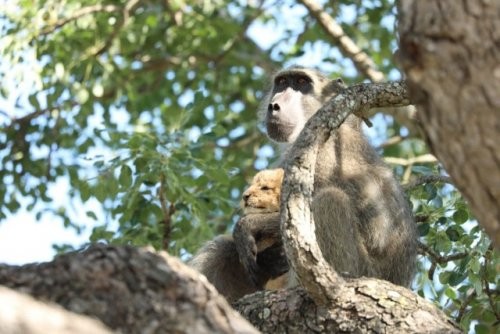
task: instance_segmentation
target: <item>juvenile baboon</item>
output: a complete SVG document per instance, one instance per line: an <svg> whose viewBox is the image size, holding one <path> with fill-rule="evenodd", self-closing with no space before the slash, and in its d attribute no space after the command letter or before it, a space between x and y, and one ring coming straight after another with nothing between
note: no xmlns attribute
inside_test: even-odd
<svg viewBox="0 0 500 334"><path fill-rule="evenodd" d="M289 268L282 245L279 227L279 203L283 173L283 169L275 169L271 170L263 170L255 175L250 186L244 193L240 205L244 212L235 229L234 238L226 235L219 236L205 244L188 263L192 267L203 273L222 295L231 302L236 300L245 295L263 289L276 289L284 287L286 282L286 277L282 276ZM247 251L249 252L245 258L252 258L258 266L259 272L255 274L256 280L247 273L251 270L240 262L237 248L239 244L242 254Z"/></svg>
<svg viewBox="0 0 500 334"><path fill-rule="evenodd" d="M407 201L392 173L369 144L361 132L361 121L352 114L329 139L320 146L315 169L312 211L315 220L317 240L324 257L338 273L351 277L367 276L381 278L403 286L409 286L415 272L417 232ZM282 166L286 165L288 157L294 154L291 143L295 141L308 119L329 99L341 92L345 87L341 79L331 80L317 71L301 68L292 68L278 73L274 78L273 87L267 97L263 112L268 136L278 142L286 143L282 156ZM236 245L240 256L254 283L261 280L262 270L251 251L241 249L244 247L255 248L250 241L245 245Z"/></svg>

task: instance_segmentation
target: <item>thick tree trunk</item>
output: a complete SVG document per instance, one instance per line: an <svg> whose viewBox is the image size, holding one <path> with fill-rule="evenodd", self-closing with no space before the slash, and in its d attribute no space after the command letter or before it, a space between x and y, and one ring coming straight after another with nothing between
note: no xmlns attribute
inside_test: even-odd
<svg viewBox="0 0 500 334"><path fill-rule="evenodd" d="M412 102L417 104L419 116L426 136L433 152L443 164L470 205L473 212L496 246L500 247L500 68L500 1L470 0L463 1L447 0L440 1L430 0L401 0L399 4L400 17L399 28L401 39L400 48L401 62L407 76Z"/></svg>
<svg viewBox="0 0 500 334"><path fill-rule="evenodd" d="M71 253L56 258L53 262L16 267L0 266L0 284L28 293L38 299L54 302L73 312L98 318L111 329L126 333L258 333L249 323L233 310L224 298L208 283L204 277L174 258L164 253L155 254L145 250L131 247L94 246L83 252Z"/></svg>

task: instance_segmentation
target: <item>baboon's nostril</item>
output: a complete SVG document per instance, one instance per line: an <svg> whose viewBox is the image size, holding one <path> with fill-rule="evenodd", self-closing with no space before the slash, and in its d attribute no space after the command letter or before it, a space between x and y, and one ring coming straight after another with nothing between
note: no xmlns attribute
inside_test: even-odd
<svg viewBox="0 0 500 334"><path fill-rule="evenodd" d="M268 105L268 112L271 113L274 111L279 111L280 109L279 104L277 103L272 103Z"/></svg>

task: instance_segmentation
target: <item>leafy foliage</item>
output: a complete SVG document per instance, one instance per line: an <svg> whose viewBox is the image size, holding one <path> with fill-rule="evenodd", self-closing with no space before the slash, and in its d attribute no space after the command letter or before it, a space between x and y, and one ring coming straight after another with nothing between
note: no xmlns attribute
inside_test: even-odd
<svg viewBox="0 0 500 334"><path fill-rule="evenodd" d="M79 231L84 228L71 207L94 201L100 202L100 210L85 213L97 222L89 240L140 245L149 244L183 256L194 251L202 242L228 230L234 220L241 192L255 169L265 168L275 157L274 151L259 129L257 113L267 77L272 71L291 64L314 66L353 83L365 79L339 51L332 41L303 7L293 1L250 2L225 0L209 1L84 1L64 0L20 1L7 4L1 18L0 113L0 157L2 164L0 171L0 219L16 214L23 207L40 219L44 214L59 217L66 225ZM499 319L498 276L499 258L453 187L437 183L428 183L412 188L409 193L419 225L422 246L421 271L415 283L417 292L435 301L461 322L464 329L473 328L479 333L487 333ZM394 28L395 14L393 1L344 0L327 2L323 9L340 23L349 37L371 56L379 69L391 78L400 76L391 57L396 45ZM380 148L382 154L405 161L429 153L419 136L394 121L390 114L377 114L369 134L376 144L398 136L406 139ZM435 162L394 164L396 174L405 182L416 176L443 174ZM68 182L67 205L57 206L50 195L51 189L60 187L62 179ZM68 250L67 245L58 245L59 251Z"/></svg>

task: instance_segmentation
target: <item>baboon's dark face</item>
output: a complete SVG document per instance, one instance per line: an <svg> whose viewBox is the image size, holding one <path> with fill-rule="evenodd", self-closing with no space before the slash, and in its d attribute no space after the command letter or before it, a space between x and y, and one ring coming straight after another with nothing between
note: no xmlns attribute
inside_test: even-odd
<svg viewBox="0 0 500 334"><path fill-rule="evenodd" d="M268 136L273 139L279 142L294 142L308 119L320 108L324 101L322 97L321 90L327 83L327 79L312 72L300 69L281 71L274 79L274 83L272 91L269 98L266 115L266 124Z"/></svg>

